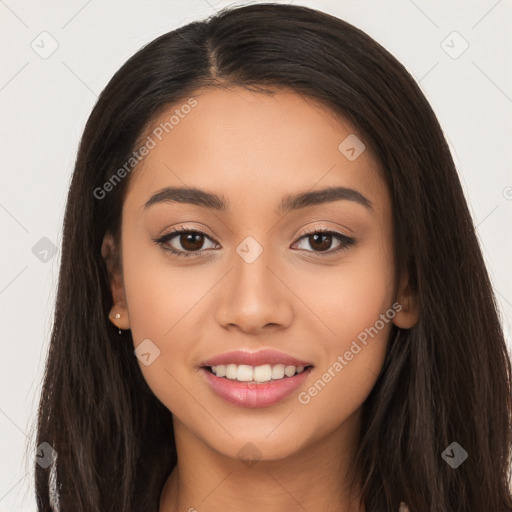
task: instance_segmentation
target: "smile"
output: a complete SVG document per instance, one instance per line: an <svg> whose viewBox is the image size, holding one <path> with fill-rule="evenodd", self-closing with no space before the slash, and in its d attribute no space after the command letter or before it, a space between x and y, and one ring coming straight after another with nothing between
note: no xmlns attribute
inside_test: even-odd
<svg viewBox="0 0 512 512"><path fill-rule="evenodd" d="M275 405L283 401L302 385L311 372L313 366L299 367L267 364L255 367L244 365L228 364L209 367L202 367L200 373L214 394L231 404L241 407L254 408L261 408Z"/></svg>

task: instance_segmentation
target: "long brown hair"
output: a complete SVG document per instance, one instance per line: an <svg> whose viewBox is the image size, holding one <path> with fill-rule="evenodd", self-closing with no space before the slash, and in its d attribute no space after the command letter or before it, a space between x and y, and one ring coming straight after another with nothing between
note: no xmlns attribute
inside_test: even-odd
<svg viewBox="0 0 512 512"><path fill-rule="evenodd" d="M407 269L419 304L420 318L411 330L392 329L385 364L371 393L363 405L363 421L356 467L363 480L362 498L367 512L396 511L403 500L416 512L512 512L512 501L509 488L511 445L511 366L498 316L494 296L456 169L441 129L429 103L405 68L367 34L336 17L299 5L255 4L225 9L203 21L194 22L156 38L127 61L103 90L88 120L80 144L65 213L62 254L54 322L38 414L37 446L46 441L58 454L53 467L62 512L120 511L157 512L162 485L177 462L171 412L150 392L136 360L130 331L123 332L123 341L107 317L112 304L108 273L101 252L102 239L108 230L119 240L122 204L130 173L101 198L97 193L129 159L149 124L163 109L193 95L199 87L239 86L259 90L286 88L319 101L354 125L377 154L392 198L397 271ZM50 511L49 468L34 464L38 511ZM455 470L442 459L441 454L454 440L468 452L468 459Z"/></svg>

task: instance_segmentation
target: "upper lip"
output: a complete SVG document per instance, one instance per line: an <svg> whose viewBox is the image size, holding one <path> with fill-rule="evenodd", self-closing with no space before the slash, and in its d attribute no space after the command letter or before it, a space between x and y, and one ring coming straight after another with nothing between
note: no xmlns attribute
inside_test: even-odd
<svg viewBox="0 0 512 512"><path fill-rule="evenodd" d="M288 354L271 349L264 349L254 352L239 350L229 351L216 356L203 362L200 366L210 366L231 364L257 366L268 364L273 365L282 364L286 366L293 366L297 367L302 366L310 366L311 363L297 359Z"/></svg>

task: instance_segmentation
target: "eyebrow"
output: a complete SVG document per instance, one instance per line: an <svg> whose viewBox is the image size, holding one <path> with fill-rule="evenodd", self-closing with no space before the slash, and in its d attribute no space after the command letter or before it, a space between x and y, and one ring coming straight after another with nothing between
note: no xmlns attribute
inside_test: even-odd
<svg viewBox="0 0 512 512"><path fill-rule="evenodd" d="M359 192L353 189L344 187L329 187L319 190L302 192L285 196L282 200L278 208L278 213L281 214L315 205L342 200L346 200L355 202L363 206L369 210L373 211L372 202ZM222 212L227 212L229 208L229 202L222 196L193 187L167 187L155 193L144 205L144 209L148 209L151 206L158 203L182 203L195 205Z"/></svg>

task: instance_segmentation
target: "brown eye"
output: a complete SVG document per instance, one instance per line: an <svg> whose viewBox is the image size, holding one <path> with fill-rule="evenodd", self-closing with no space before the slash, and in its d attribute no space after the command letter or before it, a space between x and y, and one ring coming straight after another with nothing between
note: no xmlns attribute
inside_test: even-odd
<svg viewBox="0 0 512 512"><path fill-rule="evenodd" d="M204 235L194 232L183 234L179 235L177 239L178 239L183 249L190 251L200 250L204 242Z"/></svg>
<svg viewBox="0 0 512 512"><path fill-rule="evenodd" d="M309 239L310 246L314 249L322 251L329 249L332 243L333 239L332 235L326 234L316 234L312 235L309 235L308 239Z"/></svg>
<svg viewBox="0 0 512 512"><path fill-rule="evenodd" d="M179 256L199 256L204 250L205 241L210 240L212 243L214 249L215 245L209 236L202 232L195 230L181 228L177 229L174 229L169 233L153 241L162 246L167 251Z"/></svg>
<svg viewBox="0 0 512 512"><path fill-rule="evenodd" d="M355 239L346 236L340 233L332 231L318 229L315 231L307 234L299 239L299 243L304 243L301 241L306 241L311 250L306 248L307 252L317 253L320 255L329 255L348 248L356 243ZM339 242L334 249L330 250L335 240ZM304 249L304 247L299 247L299 249Z"/></svg>

